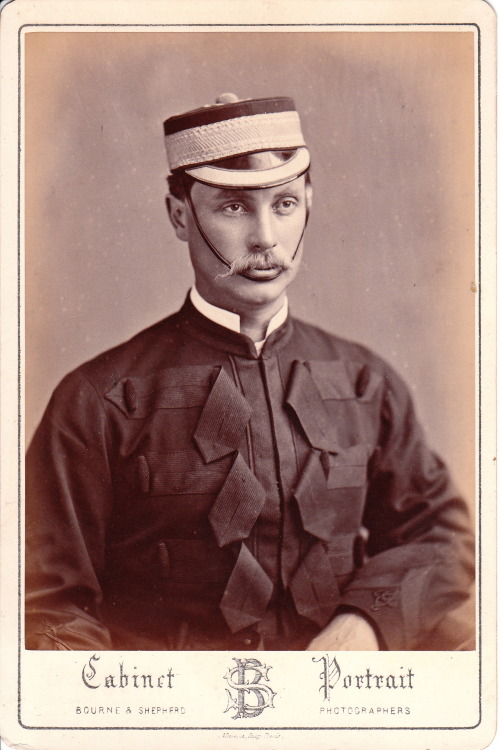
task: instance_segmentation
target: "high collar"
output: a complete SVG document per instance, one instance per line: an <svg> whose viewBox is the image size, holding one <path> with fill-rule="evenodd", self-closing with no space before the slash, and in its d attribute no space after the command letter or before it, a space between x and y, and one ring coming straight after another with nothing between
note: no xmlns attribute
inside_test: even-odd
<svg viewBox="0 0 500 750"><path fill-rule="evenodd" d="M189 294L191 302L198 311L214 322L236 332L241 333L241 319L239 315L223 308L218 307L206 301L199 293L196 286L192 286ZM264 342L273 331L280 327L281 324L285 322L288 314L288 299L285 297L284 303L278 312L273 316L269 322L264 336L262 340L258 342L257 348L261 351Z"/></svg>
<svg viewBox="0 0 500 750"><path fill-rule="evenodd" d="M218 350L231 354L249 359L270 358L287 343L292 333L293 323L289 315L282 324L268 335L260 355L257 351L254 343L248 336L233 330L210 319L196 309L188 294L183 306L179 312L181 324L184 329L185 334Z"/></svg>

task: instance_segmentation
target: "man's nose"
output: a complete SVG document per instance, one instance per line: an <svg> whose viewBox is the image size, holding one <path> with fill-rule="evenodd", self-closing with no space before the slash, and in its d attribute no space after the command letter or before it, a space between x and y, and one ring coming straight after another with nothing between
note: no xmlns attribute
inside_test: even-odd
<svg viewBox="0 0 500 750"><path fill-rule="evenodd" d="M275 218L271 210L265 208L255 212L253 219L249 241L252 251L256 252L269 250L278 244L275 221Z"/></svg>

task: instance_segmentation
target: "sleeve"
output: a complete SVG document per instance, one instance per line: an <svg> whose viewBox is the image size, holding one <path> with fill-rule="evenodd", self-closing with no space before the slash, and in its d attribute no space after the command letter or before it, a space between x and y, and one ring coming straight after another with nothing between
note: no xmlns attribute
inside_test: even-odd
<svg viewBox="0 0 500 750"><path fill-rule="evenodd" d="M79 371L66 377L55 391L27 454L25 491L26 569L26 605L25 632L26 648L34 649L83 650L112 648L109 633L100 619L99 609L102 600L101 581L104 568L106 528L112 505L112 485L108 459L108 429L102 404L93 386Z"/></svg>
<svg viewBox="0 0 500 750"><path fill-rule="evenodd" d="M392 372L386 379L385 397L382 405L380 439L369 469L369 483L363 523L368 532L365 562L343 594L341 610L355 610L369 620L376 631L382 646L390 650L417 650L448 613L468 599L474 570L474 548L467 506L456 493L444 464L426 445L405 384Z"/></svg>

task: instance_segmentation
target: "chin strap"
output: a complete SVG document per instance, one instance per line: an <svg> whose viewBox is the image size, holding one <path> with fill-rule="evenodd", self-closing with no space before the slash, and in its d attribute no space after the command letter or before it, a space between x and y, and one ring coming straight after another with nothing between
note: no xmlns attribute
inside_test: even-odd
<svg viewBox="0 0 500 750"><path fill-rule="evenodd" d="M228 268L231 268L231 264L226 260L209 239L202 227L197 215L190 193L190 190L184 179L184 192L193 217L198 230L208 247L219 261ZM305 232L309 217L309 210L307 207L305 222L296 248L291 260L293 262L297 254ZM241 275L253 281L258 281L260 280L243 273ZM261 281L265 281L263 278Z"/></svg>
<svg viewBox="0 0 500 750"><path fill-rule="evenodd" d="M227 268L231 268L231 264L222 256L209 239L205 233L200 223L193 203L191 197L189 189L186 192L186 197L193 217L198 230L208 247L221 263L223 263Z"/></svg>

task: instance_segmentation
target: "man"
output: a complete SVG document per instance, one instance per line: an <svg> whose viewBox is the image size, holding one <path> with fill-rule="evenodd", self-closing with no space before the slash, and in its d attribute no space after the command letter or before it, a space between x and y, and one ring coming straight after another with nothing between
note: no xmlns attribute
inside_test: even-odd
<svg viewBox="0 0 500 750"><path fill-rule="evenodd" d="M27 470L27 599L26 640L28 648L93 649L295 649L346 650L463 648L463 635L446 641L440 631L449 613L468 597L474 557L465 504L455 494L443 463L426 448L406 387L392 370L370 351L289 317L285 292L301 266L304 232L312 200L308 153L292 99L282 98L239 101L232 95L223 95L216 104L167 119L164 130L170 166L168 212L178 238L188 244L196 282L180 311L71 373L57 388L29 451Z"/></svg>

